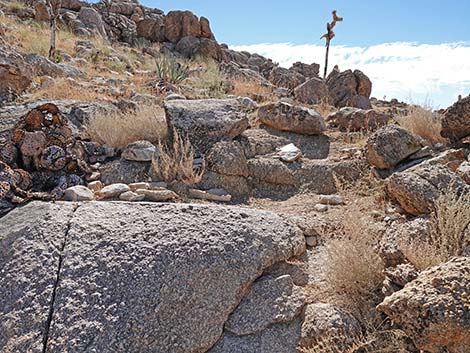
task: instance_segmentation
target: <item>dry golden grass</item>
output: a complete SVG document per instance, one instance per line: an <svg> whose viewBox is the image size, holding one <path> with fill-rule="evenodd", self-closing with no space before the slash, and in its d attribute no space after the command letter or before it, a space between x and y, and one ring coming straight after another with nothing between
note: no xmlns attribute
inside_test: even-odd
<svg viewBox="0 0 470 353"><path fill-rule="evenodd" d="M375 307L380 301L381 297L380 290L384 277L383 273L384 264L376 248L380 236L373 231L361 214L359 210L351 212L345 216L344 226L341 236L331 240L327 243L328 259L327 276L328 286L336 303L350 312L361 321L373 320L376 314Z"/></svg>
<svg viewBox="0 0 470 353"><path fill-rule="evenodd" d="M33 96L38 99L64 99L77 100L87 102L94 101L99 98L97 93L92 89L86 89L83 87L78 85L77 82L63 78L54 79L52 83L41 87L35 92Z"/></svg>
<svg viewBox="0 0 470 353"><path fill-rule="evenodd" d="M105 113L94 115L87 124L87 131L92 139L99 142L104 143L111 147L118 149L124 149L129 143L141 140L147 140L154 143L165 138L167 134L167 128L166 121L163 109L157 106L144 106L136 111L119 112Z"/></svg>
<svg viewBox="0 0 470 353"><path fill-rule="evenodd" d="M338 109L336 107L332 106L324 99L319 103L321 104L314 105L314 109L324 118L328 117L331 113L336 112Z"/></svg>
<svg viewBox="0 0 470 353"><path fill-rule="evenodd" d="M194 150L188 138L187 137L183 137L175 130L173 130L173 138L171 144L165 144L159 141L158 146L158 155L153 157L152 165L156 174L163 180L170 183L173 182L181 182L187 185L194 185L200 182L204 171L203 167L198 170L193 169L194 154Z"/></svg>
<svg viewBox="0 0 470 353"><path fill-rule="evenodd" d="M440 135L442 127L441 123L442 119L441 115L431 110L431 108L419 106L411 106L409 109L408 114L399 116L394 118L402 127L416 135L421 137L426 140L429 144L434 145L438 143L444 143L447 141Z"/></svg>
<svg viewBox="0 0 470 353"><path fill-rule="evenodd" d="M218 63L212 60L210 60L204 63L200 63L200 68L197 74L193 77L188 80L190 86L197 89L201 91L202 97L197 98L222 98L226 95L225 88L226 76L220 71Z"/></svg>
<svg viewBox="0 0 470 353"><path fill-rule="evenodd" d="M430 219L429 231L426 239L411 239L407 241L403 241L401 245L408 260L419 269L422 270L439 264L447 261L454 256L461 256L466 247L470 247L470 194L459 194L449 191L441 194L435 203Z"/></svg>
<svg viewBox="0 0 470 353"><path fill-rule="evenodd" d="M244 97L249 97L257 101L263 102L268 101L274 100L274 95L272 87L263 86L260 82L254 80L242 79L237 79L232 81L233 86L230 94L237 96Z"/></svg>

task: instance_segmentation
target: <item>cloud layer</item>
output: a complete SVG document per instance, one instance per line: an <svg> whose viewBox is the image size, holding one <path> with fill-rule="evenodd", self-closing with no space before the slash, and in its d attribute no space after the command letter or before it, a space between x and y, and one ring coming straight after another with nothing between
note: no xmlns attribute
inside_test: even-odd
<svg viewBox="0 0 470 353"><path fill-rule="evenodd" d="M459 94L465 96L470 94L470 43L448 43L431 45L405 42L388 43L367 47L356 47L334 46L330 48L330 67L338 64L341 70L352 69L359 69L365 72L371 79L373 83L373 95L378 98L384 97L419 103L429 102L435 107L446 107L454 102ZM297 61L323 63L325 51L324 46L310 45L296 45L287 43L261 44L241 46L233 46L232 49L257 53L270 58L284 67L288 67Z"/></svg>

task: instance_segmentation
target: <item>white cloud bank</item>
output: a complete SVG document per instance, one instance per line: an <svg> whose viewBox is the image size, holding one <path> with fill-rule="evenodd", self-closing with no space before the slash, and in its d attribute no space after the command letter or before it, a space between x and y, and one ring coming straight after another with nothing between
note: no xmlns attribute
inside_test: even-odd
<svg viewBox="0 0 470 353"><path fill-rule="evenodd" d="M470 94L470 43L448 43L432 45L403 42L381 44L368 47L354 47L334 46L330 48L329 68L339 64L340 70L353 69L360 69L370 77L373 83L373 96L380 98L384 97L419 103L430 101L434 107L446 107L454 102L459 94L465 96ZM261 44L230 47L239 51L247 51L265 56L285 67L289 67L295 61L323 63L325 51L324 46L314 45L294 45L287 42L277 44Z"/></svg>

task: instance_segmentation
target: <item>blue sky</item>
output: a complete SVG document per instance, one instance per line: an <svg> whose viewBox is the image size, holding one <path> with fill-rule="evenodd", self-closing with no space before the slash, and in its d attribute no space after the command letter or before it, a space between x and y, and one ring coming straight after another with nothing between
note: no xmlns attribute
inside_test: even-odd
<svg viewBox="0 0 470 353"><path fill-rule="evenodd" d="M435 107L446 107L456 100L457 95L470 95L470 0L292 0L288 1L264 0L140 0L147 6L160 8L166 12L173 10L190 10L199 16L207 16L218 41L227 44L234 49L255 52L273 59L282 66L288 67L296 61L323 63L324 53L324 44L319 38L325 31L326 22L331 20L331 10L336 9L346 20L338 24L332 45L330 61L332 66L338 64L341 69L362 69L373 81L373 96L392 98L418 103L429 102Z"/></svg>
<svg viewBox="0 0 470 353"><path fill-rule="evenodd" d="M287 1L265 0L161 0L143 0L144 4L162 9L166 12L176 9L187 9L208 18L219 41L232 45L239 45L288 42L298 44L319 43L319 37L323 34L326 22L330 20L331 9L337 9L339 15L345 17L345 21L338 26L335 41L337 45L359 46L372 45L386 42L407 41L416 41L431 44L461 41L470 41L470 0L291 0Z"/></svg>

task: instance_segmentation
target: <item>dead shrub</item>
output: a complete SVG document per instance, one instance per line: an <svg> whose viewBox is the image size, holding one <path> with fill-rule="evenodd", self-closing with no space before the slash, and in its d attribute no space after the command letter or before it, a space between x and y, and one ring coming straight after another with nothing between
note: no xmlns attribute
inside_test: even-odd
<svg viewBox="0 0 470 353"><path fill-rule="evenodd" d="M194 149L188 138L182 136L175 130L173 130L173 138L171 143L165 144L160 141L158 143L158 154L152 159L152 165L155 172L161 179L167 182L181 182L186 185L194 185L200 182L204 171L204 167L195 170L193 165L195 154Z"/></svg>
<svg viewBox="0 0 470 353"><path fill-rule="evenodd" d="M336 303L362 321L372 321L376 315L375 307L382 298L380 291L384 277L383 273L384 267L383 261L377 251L377 246L379 235L375 233L363 218L359 210L346 214L341 236L330 240L327 244L328 259L327 266L327 278L329 289Z"/></svg>
<svg viewBox="0 0 470 353"><path fill-rule="evenodd" d="M92 139L117 149L124 149L129 143L141 140L147 140L154 143L165 138L167 134L167 126L164 112L162 108L157 106L145 106L135 111L130 111L108 112L94 115L87 123L87 131Z"/></svg>
<svg viewBox="0 0 470 353"><path fill-rule="evenodd" d="M447 261L454 256L461 256L470 245L470 194L459 194L454 191L446 191L441 194L435 202L433 211L430 217L429 228L425 239L412 239L402 242L401 246L408 260L419 269L422 270L442 263Z"/></svg>
<svg viewBox="0 0 470 353"><path fill-rule="evenodd" d="M447 141L441 136L442 124L442 115L436 112L433 112L431 108L424 106L411 106L409 109L407 114L395 116L395 119L402 127L416 135L421 137L427 141L430 145L434 145L438 143L444 143Z"/></svg>

